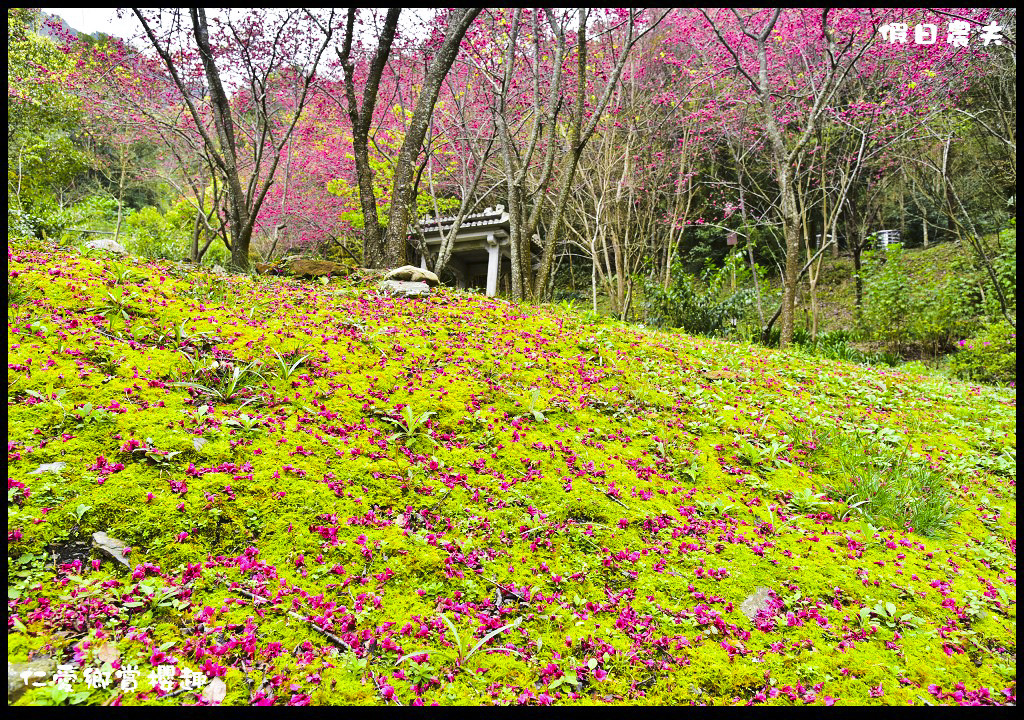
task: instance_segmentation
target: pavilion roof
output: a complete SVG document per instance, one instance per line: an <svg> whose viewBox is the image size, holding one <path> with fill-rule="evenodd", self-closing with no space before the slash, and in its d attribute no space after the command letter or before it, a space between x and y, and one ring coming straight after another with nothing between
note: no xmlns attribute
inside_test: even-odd
<svg viewBox="0 0 1024 720"><path fill-rule="evenodd" d="M470 214L465 216L460 226L460 230L472 230L477 231L489 227L508 229L509 221L509 216L502 204L495 207L487 207L482 212ZM456 215L439 217L425 216L419 220L420 228L424 234L443 233L451 229L457 219Z"/></svg>

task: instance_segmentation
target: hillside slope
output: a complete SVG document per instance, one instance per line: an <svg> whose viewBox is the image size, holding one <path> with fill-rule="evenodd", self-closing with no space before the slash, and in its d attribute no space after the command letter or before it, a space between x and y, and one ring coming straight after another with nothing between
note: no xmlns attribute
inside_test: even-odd
<svg viewBox="0 0 1024 720"><path fill-rule="evenodd" d="M78 674L70 693L53 686L27 689L17 703L540 703L1015 703L1015 392L836 363L819 364L771 350L619 325L592 325L576 316L443 289L422 300L389 299L367 288L185 273L169 267L15 248L9 251L9 662L51 658ZM100 530L130 546L125 569L88 543ZM110 686L89 688L82 679L89 668L112 671ZM137 664L138 686L117 687Z"/></svg>
<svg viewBox="0 0 1024 720"><path fill-rule="evenodd" d="M856 304L855 270L852 257L845 255L836 258L827 255L823 261L817 289L820 312L820 329L824 332L855 327L854 309ZM903 250L903 260L908 284L913 287L938 288L948 283L956 274L955 264L966 252L951 242L932 245L928 248L908 248ZM811 309L805 280L800 289L800 299L805 313L798 316L805 321ZM781 286L773 277L771 286L781 292ZM869 260L865 257L865 265Z"/></svg>

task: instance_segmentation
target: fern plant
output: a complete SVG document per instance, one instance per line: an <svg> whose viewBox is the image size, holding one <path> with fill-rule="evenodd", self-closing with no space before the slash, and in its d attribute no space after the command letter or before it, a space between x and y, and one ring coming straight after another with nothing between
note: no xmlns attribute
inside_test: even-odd
<svg viewBox="0 0 1024 720"><path fill-rule="evenodd" d="M104 269L104 275L108 276L113 284L120 285L138 279L134 269L121 263L113 262L110 266Z"/></svg>
<svg viewBox="0 0 1024 720"><path fill-rule="evenodd" d="M538 408L538 401L540 393L540 388L532 388L529 394L527 414L531 415L536 422L544 422L545 418L546 418L545 413Z"/></svg>
<svg viewBox="0 0 1024 720"><path fill-rule="evenodd" d="M813 493L809 488L805 488L798 492L795 492L788 502L789 507L796 512L803 514L814 513L827 504L822 495Z"/></svg>

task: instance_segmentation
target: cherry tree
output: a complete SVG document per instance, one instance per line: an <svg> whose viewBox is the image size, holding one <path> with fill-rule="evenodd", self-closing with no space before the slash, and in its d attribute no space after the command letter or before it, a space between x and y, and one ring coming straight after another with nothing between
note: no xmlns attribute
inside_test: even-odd
<svg viewBox="0 0 1024 720"><path fill-rule="evenodd" d="M413 179L416 163L430 125L430 119L443 82L456 58L464 35L483 8L456 8L449 11L443 33L437 32L431 40L437 49L425 73L396 162L391 206L385 243L385 259L391 265L405 264L410 216L415 207L415 186Z"/></svg>
<svg viewBox="0 0 1024 720"><path fill-rule="evenodd" d="M187 21L180 9L154 12L135 8L134 12L154 49L163 61L226 188L225 197L233 267L244 270L249 268L249 249L257 216L275 177L284 150L303 111L318 64L332 37L334 12L322 21L303 9L282 12L250 11L241 17L229 10L213 19L212 30L204 8L189 8ZM205 80L206 99L211 115L202 113L194 91L196 81ZM290 77L295 82L278 84L280 77Z"/></svg>
<svg viewBox="0 0 1024 720"><path fill-rule="evenodd" d="M794 168L800 165L825 111L846 79L853 75L857 64L876 38L878 19L869 14L866 21L851 22L849 15L838 16L828 10L784 12L777 8L773 10L751 11L723 10L710 12L702 10L701 15L717 41L718 61L730 64L739 77L746 81L752 101L761 109L760 121L769 141L773 170L779 193L779 211L785 243L786 256L783 286L780 346L791 343L794 324L794 304L800 268L801 225Z"/></svg>
<svg viewBox="0 0 1024 720"><path fill-rule="evenodd" d="M510 220L510 251L512 263L512 298L543 298L548 290L556 246L580 159L612 97L633 46L661 20L635 8L604 13L588 9L555 12L551 10L524 11L518 8L509 15L502 12L491 13L488 34L470 39L471 60L493 92L491 108L499 140ZM532 244L543 219L544 233L536 275L532 266ZM597 58L591 58L587 49L596 39L607 35L613 39ZM558 136L560 118L565 118L564 135Z"/></svg>

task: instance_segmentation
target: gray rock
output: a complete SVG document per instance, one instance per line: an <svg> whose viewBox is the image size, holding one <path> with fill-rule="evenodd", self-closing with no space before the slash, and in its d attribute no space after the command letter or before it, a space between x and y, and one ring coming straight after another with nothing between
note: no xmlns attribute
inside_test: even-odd
<svg viewBox="0 0 1024 720"><path fill-rule="evenodd" d="M414 282L394 280L384 280L378 286L381 290L392 295L408 297L426 296L430 294L429 286L424 282Z"/></svg>
<svg viewBox="0 0 1024 720"><path fill-rule="evenodd" d="M212 273L219 276L224 276L228 275L227 271L219 264L215 264L211 270Z"/></svg>
<svg viewBox="0 0 1024 720"><path fill-rule="evenodd" d="M26 691L31 688L33 683L48 683L56 668L56 662L51 658L44 657L32 661L24 662L8 662L8 701L11 705Z"/></svg>
<svg viewBox="0 0 1024 720"><path fill-rule="evenodd" d="M111 559L121 564L127 568L131 569L132 567L128 560L124 557L123 550L128 546L124 542L109 536L104 532L100 531L93 534L92 539L94 547Z"/></svg>
<svg viewBox="0 0 1024 720"><path fill-rule="evenodd" d="M769 588L758 587L754 592L744 600L739 609L747 616L750 621L753 621L757 614L763 610L769 607L770 593Z"/></svg>
<svg viewBox="0 0 1024 720"><path fill-rule="evenodd" d="M44 473L58 473L66 466L66 462L56 462L52 463L41 464L37 469L27 473L30 475L40 475Z"/></svg>
<svg viewBox="0 0 1024 720"><path fill-rule="evenodd" d="M97 249L102 250L116 254L127 254L128 251L120 244L111 239L102 238L86 242L84 247L91 249Z"/></svg>
<svg viewBox="0 0 1024 720"><path fill-rule="evenodd" d="M389 280L413 282L424 282L433 287L440 284L439 278L433 272L410 265L405 265L387 272L384 276L383 280Z"/></svg>

